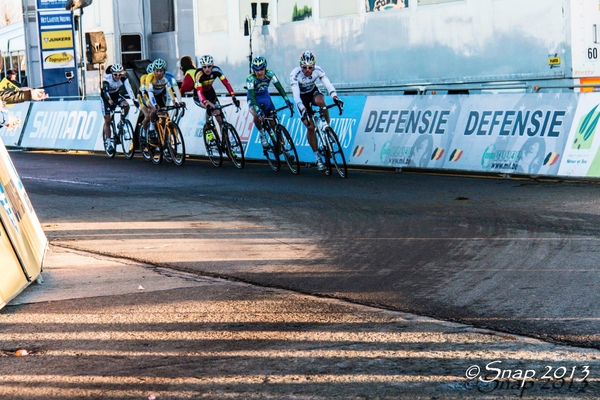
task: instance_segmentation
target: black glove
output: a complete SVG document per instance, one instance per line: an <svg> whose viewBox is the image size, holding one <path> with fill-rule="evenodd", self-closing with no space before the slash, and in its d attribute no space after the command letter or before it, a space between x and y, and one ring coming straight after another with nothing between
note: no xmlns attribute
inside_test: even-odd
<svg viewBox="0 0 600 400"><path fill-rule="evenodd" d="M240 108L240 102L235 96L231 98L233 99L232 100L234 104L237 107L235 108Z"/></svg>
<svg viewBox="0 0 600 400"><path fill-rule="evenodd" d="M137 100L133 100L133 103L136 108L139 108L140 105L138 101Z"/></svg>

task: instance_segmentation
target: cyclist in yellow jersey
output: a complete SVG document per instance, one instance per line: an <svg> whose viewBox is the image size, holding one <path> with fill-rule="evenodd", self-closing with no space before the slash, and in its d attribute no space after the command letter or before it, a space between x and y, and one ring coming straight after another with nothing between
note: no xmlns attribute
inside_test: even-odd
<svg viewBox="0 0 600 400"><path fill-rule="evenodd" d="M147 78L153 71L153 63L151 63L147 66L146 71L147 73L141 76L140 80L140 84L138 94L138 100L141 105L141 110L144 116L142 123L142 136L145 137L145 132L147 131L150 121L150 117L154 107L150 104L148 96L146 89L146 82Z"/></svg>
<svg viewBox="0 0 600 400"><path fill-rule="evenodd" d="M153 72L147 76L145 83L145 89L148 95L150 105L154 108L151 111L149 130L152 137L155 133L154 121L157 119L157 113L160 108L165 107L167 93L175 106L185 107L185 103L182 101L180 91L174 76L171 72L166 72L166 61L160 58L153 61Z"/></svg>

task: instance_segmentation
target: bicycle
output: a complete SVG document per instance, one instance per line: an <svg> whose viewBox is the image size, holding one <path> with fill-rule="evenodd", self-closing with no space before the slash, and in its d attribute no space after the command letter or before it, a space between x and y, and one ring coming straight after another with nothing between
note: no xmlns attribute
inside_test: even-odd
<svg viewBox="0 0 600 400"><path fill-rule="evenodd" d="M212 164L216 167L221 167L224 153L233 163L239 169L243 168L245 164L244 150L239 136L233 125L227 122L225 113L221 111L222 122L221 137L217 134L214 111L223 109L232 105L232 103L222 106L219 103L215 108L207 107L207 116L203 131L203 137L207 154Z"/></svg>
<svg viewBox="0 0 600 400"><path fill-rule="evenodd" d="M325 174L329 176L332 172L332 162L342 179L347 177L347 167L345 157L337 135L328 123L323 113L324 109L329 109L334 107L338 107L340 116L343 111L343 102L339 101L333 104L316 109L313 107L312 117L318 144L318 150L326 165Z"/></svg>
<svg viewBox="0 0 600 400"><path fill-rule="evenodd" d="M269 142L269 146L263 149L263 153L272 169L277 173L280 169L281 165L280 158L282 156L293 174L299 174L300 170L300 163L295 145L289 133L285 127L279 123L278 112L288 108L287 105L277 109L269 116L263 117L263 128L267 136ZM270 124L273 123L274 127Z"/></svg>
<svg viewBox="0 0 600 400"><path fill-rule="evenodd" d="M184 138L177 123L185 114L185 108L178 106L168 106L161 108L158 112L158 118L155 124L157 137L153 139L145 137L148 132L144 132L140 137L140 147L143 157L147 160L151 161L155 164L161 164L163 159L168 162L172 162L179 167L184 164L186 155ZM172 118L168 113L175 109L175 113Z"/></svg>
<svg viewBox="0 0 600 400"><path fill-rule="evenodd" d="M111 139L113 139L115 146L114 145L110 151L106 146L106 141L104 141L104 147L106 155L110 158L113 158L116 154L116 145L121 144L123 153L127 159L133 158L135 150L134 147L134 137L133 128L129 120L123 116L123 110L119 104L116 104L110 108L110 121ZM118 124L115 120L115 114L122 114Z"/></svg>

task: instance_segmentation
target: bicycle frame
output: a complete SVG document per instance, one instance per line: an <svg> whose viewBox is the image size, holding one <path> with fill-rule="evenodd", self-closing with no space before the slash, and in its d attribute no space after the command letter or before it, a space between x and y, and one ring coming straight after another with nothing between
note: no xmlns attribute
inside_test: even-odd
<svg viewBox="0 0 600 400"><path fill-rule="evenodd" d="M312 119L314 125L315 133L317 140L318 151L324 159L326 164L325 175L331 175L332 169L332 161L335 166L342 179L347 177L347 168L344 154L341 148L338 137L330 126L324 114L324 110L337 107L341 116L343 109L343 103L336 103L323 107L313 108Z"/></svg>

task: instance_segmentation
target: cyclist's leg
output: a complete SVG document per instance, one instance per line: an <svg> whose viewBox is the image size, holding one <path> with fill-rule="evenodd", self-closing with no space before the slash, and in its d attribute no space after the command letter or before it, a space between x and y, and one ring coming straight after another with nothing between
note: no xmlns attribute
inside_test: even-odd
<svg viewBox="0 0 600 400"><path fill-rule="evenodd" d="M120 98L120 106L122 110L122 117L125 118L128 114L130 107L128 102L124 98Z"/></svg>
<svg viewBox="0 0 600 400"><path fill-rule="evenodd" d="M314 95L313 102L314 104L320 107L324 107L326 106L325 101L323 94L317 91ZM323 115L324 115L328 124L330 123L329 113L328 109L325 108L323 111Z"/></svg>
<svg viewBox="0 0 600 400"><path fill-rule="evenodd" d="M110 113L109 109L110 109L108 102L102 99L101 102L101 109L104 120L103 130L104 140L110 139L111 135L110 117Z"/></svg>
<svg viewBox="0 0 600 400"><path fill-rule="evenodd" d="M312 118L312 107L314 96L314 91L305 94L301 94L301 99L303 104L307 111L307 119L302 121L307 128L307 139L311 148L317 157L318 155L318 149L317 142L315 134L315 129Z"/></svg>

